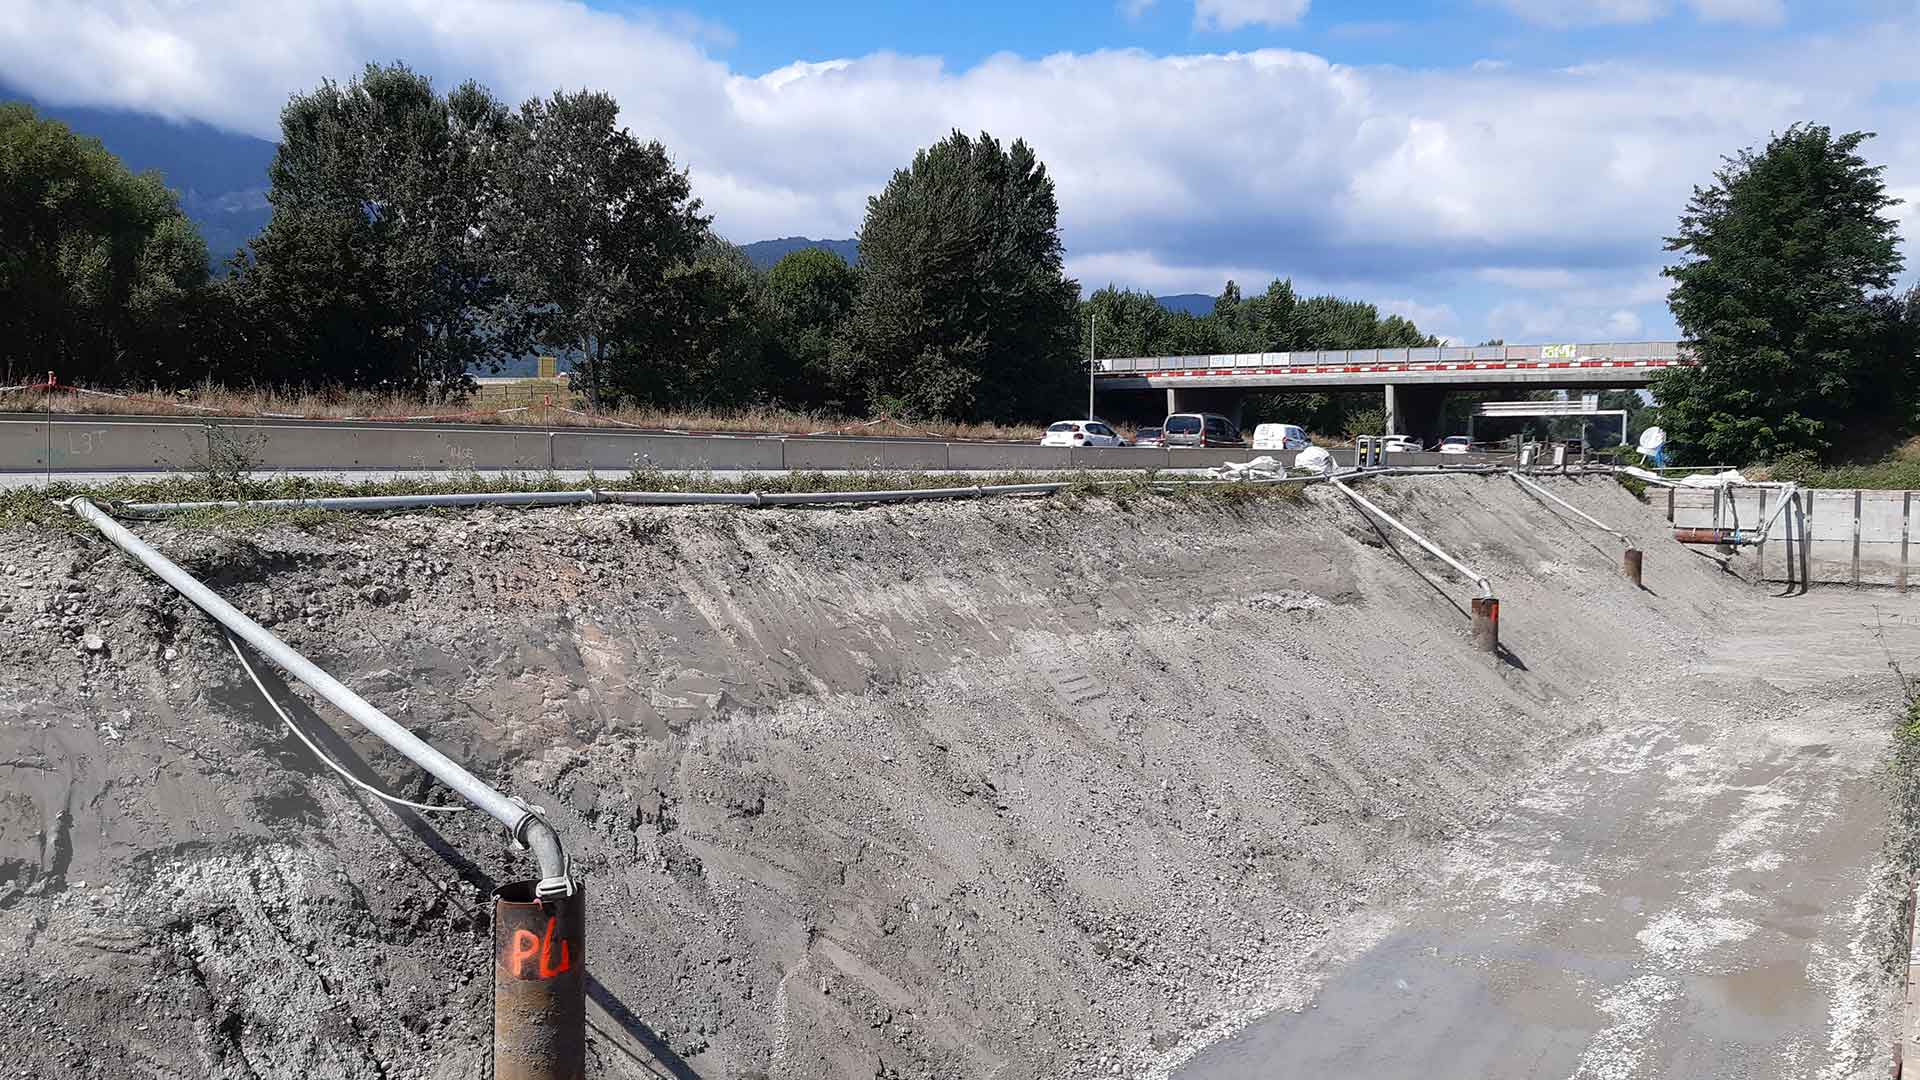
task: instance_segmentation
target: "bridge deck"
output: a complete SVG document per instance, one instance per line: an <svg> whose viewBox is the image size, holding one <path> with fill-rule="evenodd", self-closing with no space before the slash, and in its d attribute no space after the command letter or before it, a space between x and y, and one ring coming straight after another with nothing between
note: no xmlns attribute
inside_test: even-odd
<svg viewBox="0 0 1920 1080"><path fill-rule="evenodd" d="M1112 358L1096 361L1095 374L1101 388L1117 390L1207 386L1227 388L1284 387L1306 389L1344 386L1537 384L1559 386L1641 386L1664 368L1689 362L1680 342L1625 342L1617 343L1350 350L1291 353L1279 352L1193 356Z"/></svg>

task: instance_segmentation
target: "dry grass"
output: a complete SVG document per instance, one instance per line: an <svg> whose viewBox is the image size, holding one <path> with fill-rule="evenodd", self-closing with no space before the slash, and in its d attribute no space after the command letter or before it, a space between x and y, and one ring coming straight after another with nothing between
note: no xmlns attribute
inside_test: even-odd
<svg viewBox="0 0 1920 1080"><path fill-rule="evenodd" d="M640 428L678 432L799 435L818 434L931 437L967 441L1036 441L1042 426L932 421L904 422L885 417L870 420L762 407L722 410L627 408L589 413L583 408L574 408L565 394L554 394L550 405L539 388L524 392L516 399L489 386L486 393L465 401L431 402L389 394L348 390L303 393L204 385L185 390L154 388L89 393L62 388L52 394L37 389L0 394L0 412L337 419L444 419L470 423L581 427Z"/></svg>

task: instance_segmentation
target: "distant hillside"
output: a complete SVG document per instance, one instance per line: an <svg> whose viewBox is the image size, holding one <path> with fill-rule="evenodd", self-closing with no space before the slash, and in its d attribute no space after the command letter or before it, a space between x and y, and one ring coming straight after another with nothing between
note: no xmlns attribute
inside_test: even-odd
<svg viewBox="0 0 1920 1080"><path fill-rule="evenodd" d="M182 208L197 225L206 241L216 273L227 258L255 235L272 214L266 196L268 186L266 169L276 150L276 144L249 136L228 134L201 123L175 123L146 114L123 110L45 105L0 84L0 100L28 102L42 116L61 121L78 133L95 137L134 172L157 170L180 195Z"/></svg>
<svg viewBox="0 0 1920 1080"><path fill-rule="evenodd" d="M814 248L830 251L839 255L851 265L858 262L858 243L856 239L832 240L817 240L795 236L759 241L741 245L741 249L755 266L762 270L769 269L782 258L793 251Z"/></svg>
<svg viewBox="0 0 1920 1080"><path fill-rule="evenodd" d="M1186 313L1197 316L1211 315L1215 302L1215 297L1204 294L1190 293L1156 297L1157 302L1164 308L1170 311Z"/></svg>

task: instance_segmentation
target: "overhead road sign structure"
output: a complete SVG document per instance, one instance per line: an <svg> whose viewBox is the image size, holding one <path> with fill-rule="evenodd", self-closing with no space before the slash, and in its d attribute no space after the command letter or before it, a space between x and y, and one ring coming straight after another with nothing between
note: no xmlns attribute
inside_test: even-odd
<svg viewBox="0 0 1920 1080"><path fill-rule="evenodd" d="M1598 394L1586 394L1577 399L1538 401L1487 402L1480 405L1469 417L1469 438L1474 434L1475 421L1480 418L1536 418L1618 416L1620 421L1620 444L1627 445L1629 418L1626 410L1603 410L1598 408Z"/></svg>

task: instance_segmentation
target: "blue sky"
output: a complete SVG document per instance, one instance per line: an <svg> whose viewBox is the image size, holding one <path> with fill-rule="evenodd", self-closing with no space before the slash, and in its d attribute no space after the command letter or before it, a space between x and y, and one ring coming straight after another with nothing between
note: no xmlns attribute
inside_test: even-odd
<svg viewBox="0 0 1920 1080"><path fill-rule="evenodd" d="M1125 1L1065 0L1056 4L989 0L969 5L855 4L798 5L757 0L726 0L675 10L712 26L714 50L745 72L759 74L798 59L820 60L885 51L941 56L951 66L970 66L1000 51L1035 59L1053 52L1135 47L1160 54L1257 49L1276 45L1315 52L1344 63L1445 66L1492 56L1546 68L1584 62L1598 51L1685 57L1704 47L1717 49L1848 25L1895 10L1891 4L1837 2L1786 7L1780 21L1704 20L1681 4L1663 5L1671 16L1619 21L1600 5L1499 3L1495 0L1388 0L1376 3L1315 3L1294 23L1276 26L1259 22L1225 30L1215 20L1199 26L1192 3L1155 2L1134 12ZM1564 7L1597 9L1567 21ZM612 10L639 11L637 4L602 4ZM1524 17L1529 7L1547 16Z"/></svg>
<svg viewBox="0 0 1920 1080"><path fill-rule="evenodd" d="M1661 238L1721 157L1800 120L1881 132L1867 148L1897 195L1920 200L1920 133L1910 121L1919 100L1920 0L1129 0L965 5L721 1L692 7L561 0L214 0L174 6L138 0L0 0L0 80L49 103L122 107L271 138L284 97L374 61L402 59L447 84L472 76L510 100L581 84L612 91L636 133L664 141L729 239L853 235L867 199L913 152L955 127L1031 141L1057 181L1070 270L1088 289L1111 283L1157 292L1215 292L1229 276L1249 292L1284 274L1303 288L1364 297L1450 338L1552 341L1668 337ZM1909 237L1920 220L1911 203L1896 210Z"/></svg>

